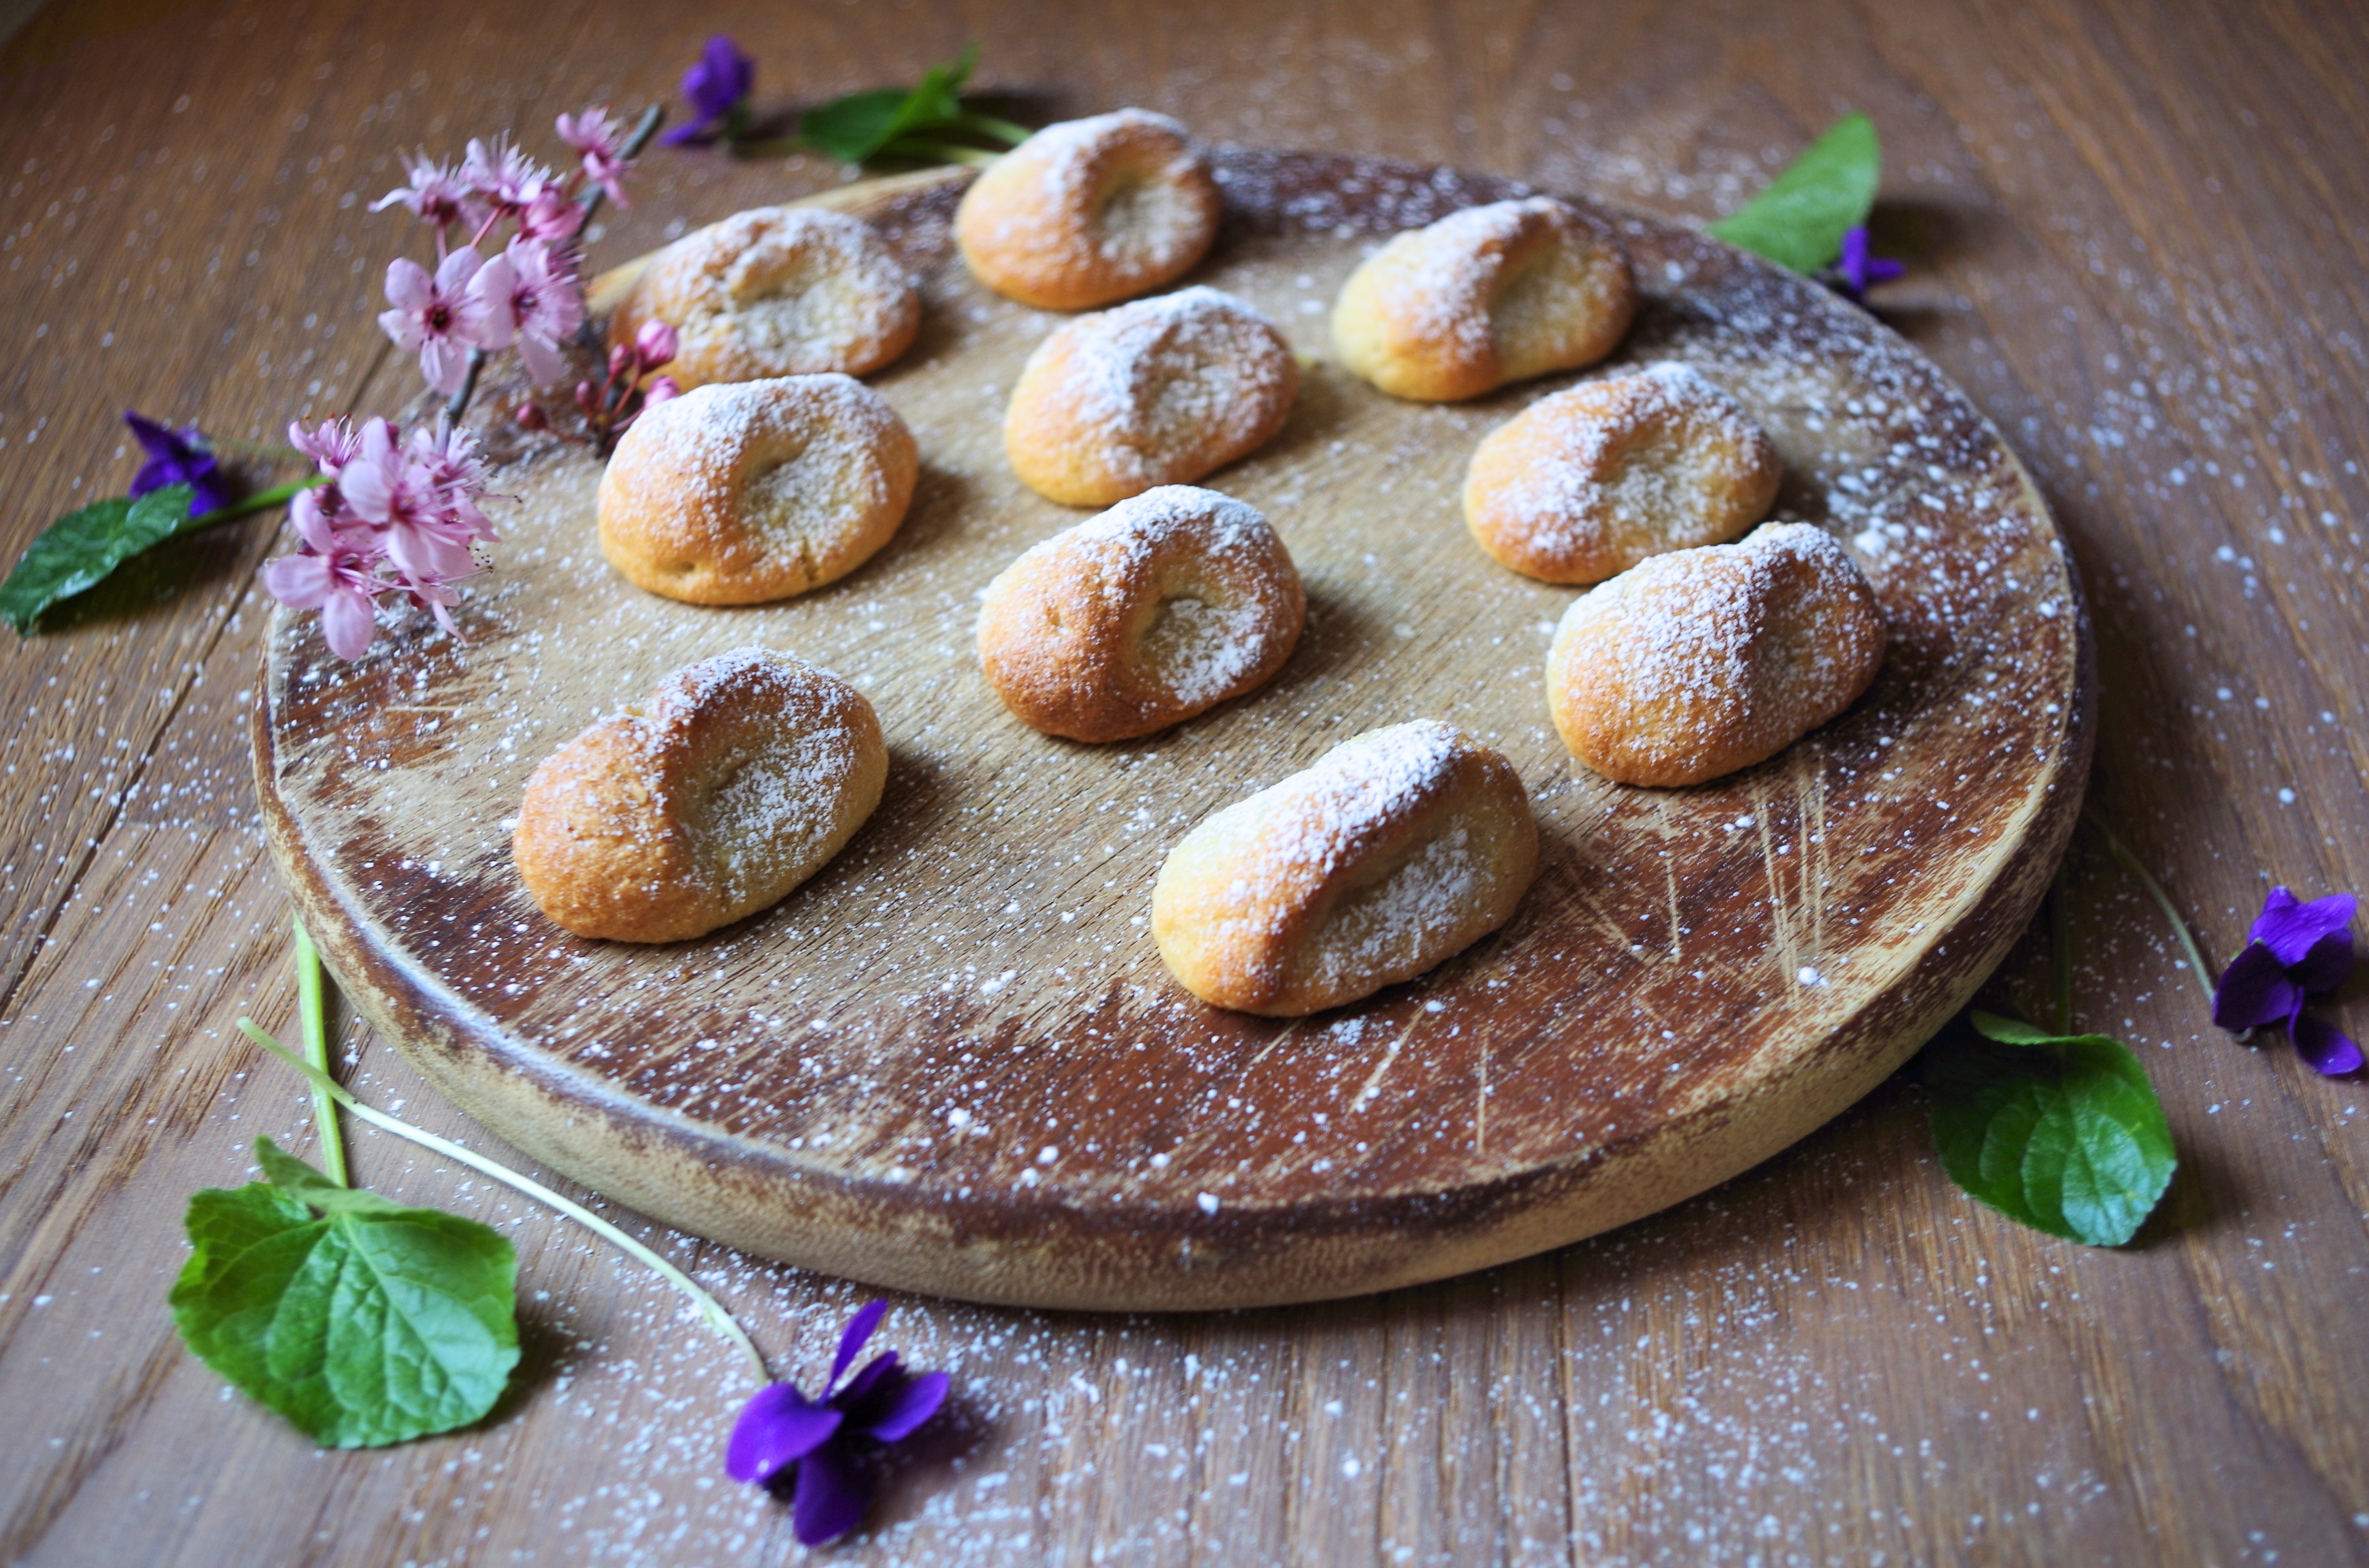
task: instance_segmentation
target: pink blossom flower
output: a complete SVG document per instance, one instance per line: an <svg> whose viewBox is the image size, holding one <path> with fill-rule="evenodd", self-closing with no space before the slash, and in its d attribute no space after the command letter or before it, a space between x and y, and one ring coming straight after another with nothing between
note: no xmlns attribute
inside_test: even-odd
<svg viewBox="0 0 2369 1568"><path fill-rule="evenodd" d="M673 377L659 374L643 388L644 407L653 406L681 395L681 389Z"/></svg>
<svg viewBox="0 0 2369 1568"><path fill-rule="evenodd" d="M390 192L371 206L375 212L399 203L440 230L472 218L475 204L471 184L462 172L430 158L423 149L403 158L409 183Z"/></svg>
<svg viewBox="0 0 2369 1568"><path fill-rule="evenodd" d="M473 138L468 143L461 174L497 217L512 218L524 212L552 181L552 174L502 136L490 143Z"/></svg>
<svg viewBox="0 0 2369 1568"><path fill-rule="evenodd" d="M468 548L475 530L445 505L433 472L427 465L412 461L395 442L394 426L381 418L363 426L360 452L341 476L338 488L354 514L380 528L379 539L386 556L416 594L474 572L476 565Z"/></svg>
<svg viewBox="0 0 2369 1568"><path fill-rule="evenodd" d="M467 351L474 348L498 348L506 345L512 332L506 298L499 294L490 299L474 292L469 286L483 263L473 246L463 246L445 257L432 276L413 260L399 258L389 264L385 287L392 308L379 315L380 325L401 349L418 355L424 378L440 394L450 395L460 387L467 374Z"/></svg>
<svg viewBox="0 0 2369 1568"><path fill-rule="evenodd" d="M642 371L653 370L670 362L679 351L679 339L675 329L665 321L652 320L644 323L637 331L635 341L635 352Z"/></svg>
<svg viewBox="0 0 2369 1568"><path fill-rule="evenodd" d="M359 450L359 435L342 419L333 418L321 424L315 431L306 432L300 424L292 421L287 431L290 442L296 450L315 461L319 472L333 482Z"/></svg>
<svg viewBox="0 0 2369 1568"><path fill-rule="evenodd" d="M605 105L571 116L564 113L557 118L556 128L561 140L578 152L584 175L601 187L621 210L630 207L623 188L623 177L632 162L623 155L624 128L610 120Z"/></svg>
<svg viewBox="0 0 2369 1568"><path fill-rule="evenodd" d="M556 186L545 185L518 216L521 236L559 247L573 240L584 225L587 216L584 207Z"/></svg>
<svg viewBox="0 0 2369 1568"><path fill-rule="evenodd" d="M580 287L573 272L545 244L521 236L511 241L502 256L485 269L487 274L499 266L508 289L507 309L513 325L513 342L533 385L546 385L559 379L567 368L562 348L582 324L586 314Z"/></svg>
<svg viewBox="0 0 2369 1568"><path fill-rule="evenodd" d="M368 648L376 629L373 610L375 595L388 586L365 571L363 556L341 551L332 554L303 553L269 561L263 569L266 588L277 599L293 608L319 610L325 639L334 653L347 660L358 658Z"/></svg>
<svg viewBox="0 0 2369 1568"><path fill-rule="evenodd" d="M440 434L426 425L412 432L406 444L409 458L425 475L435 494L437 506L467 526L475 539L492 541L499 536L475 503L486 493L486 475L475 433L455 425Z"/></svg>

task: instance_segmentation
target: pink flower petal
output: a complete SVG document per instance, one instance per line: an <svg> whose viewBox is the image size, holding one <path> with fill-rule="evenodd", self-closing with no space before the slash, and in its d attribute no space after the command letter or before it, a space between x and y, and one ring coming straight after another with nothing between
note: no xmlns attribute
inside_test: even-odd
<svg viewBox="0 0 2369 1568"><path fill-rule="evenodd" d="M349 662L360 657L368 648L376 630L372 599L358 589L346 588L330 595L321 608L321 622L325 639L333 652Z"/></svg>

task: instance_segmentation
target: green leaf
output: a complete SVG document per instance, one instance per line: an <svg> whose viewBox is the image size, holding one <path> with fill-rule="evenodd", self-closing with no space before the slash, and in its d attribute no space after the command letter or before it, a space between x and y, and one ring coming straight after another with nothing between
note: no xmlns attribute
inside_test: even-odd
<svg viewBox="0 0 2369 1568"><path fill-rule="evenodd" d="M860 163L880 153L891 143L919 132L962 128L964 118L958 93L976 63L977 45L973 42L953 63L931 68L919 86L910 91L888 88L859 92L817 107L801 117L798 133L801 140L846 164Z"/></svg>
<svg viewBox="0 0 2369 1568"><path fill-rule="evenodd" d="M2130 1240L2166 1191L2177 1162L2168 1123L2142 1065L2123 1044L2103 1036L2054 1036L2027 1024L1977 1012L1972 1017L1978 1037L1947 1033L1928 1047L1923 1060L1934 1142L1949 1175L1970 1195L2029 1226L2089 1245L2119 1245Z"/></svg>
<svg viewBox="0 0 2369 1568"><path fill-rule="evenodd" d="M188 520L193 491L184 483L152 491L135 500L117 497L86 506L59 519L35 539L0 588L0 613L21 636L29 635L36 621L46 609L100 582L126 560L174 534Z"/></svg>
<svg viewBox="0 0 2369 1568"><path fill-rule="evenodd" d="M1846 232L1867 222L1879 186L1882 161L1880 141L1873 123L1865 114L1854 112L1837 121L1744 207L1711 226L1711 235L1803 274L1813 273L1837 259Z"/></svg>
<svg viewBox="0 0 2369 1568"><path fill-rule="evenodd" d="M363 1199L275 1149L265 1165L275 1184L200 1191L190 1201L185 1226L194 1253L170 1292L170 1304L184 1342L212 1369L326 1446L378 1446L466 1425L492 1409L518 1360L513 1251L507 1240L479 1223L432 1210L350 1205L338 1195Z"/></svg>
<svg viewBox="0 0 2369 1568"><path fill-rule="evenodd" d="M267 1137L258 1137L254 1149L268 1183L273 1187L296 1196L325 1212L383 1213L398 1211L402 1206L372 1193L343 1185L303 1161L283 1151Z"/></svg>

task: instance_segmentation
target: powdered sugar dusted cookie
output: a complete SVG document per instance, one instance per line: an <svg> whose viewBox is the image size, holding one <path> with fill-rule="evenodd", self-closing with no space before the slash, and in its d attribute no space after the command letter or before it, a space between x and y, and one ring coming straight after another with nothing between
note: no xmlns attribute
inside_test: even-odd
<svg viewBox="0 0 2369 1568"><path fill-rule="evenodd" d="M1005 423L1006 452L1017 475L1044 497L1064 504L1104 506L1161 485L1190 483L1258 448L1282 428L1297 394L1299 373L1286 341L1274 324L1247 303L1211 288L1195 287L1070 320L1049 335L1026 361L1008 406Z"/></svg>
<svg viewBox="0 0 2369 1568"><path fill-rule="evenodd" d="M862 693L834 674L763 648L748 648L700 661L665 679L647 709L633 708L589 727L545 760L530 779L514 834L514 858L527 890L553 921L578 936L649 943L692 939L774 904L835 856L878 804L886 779L887 753L876 715Z"/></svg>
<svg viewBox="0 0 2369 1568"><path fill-rule="evenodd" d="M990 165L967 189L956 216L955 235L968 267L988 287L1021 303L1047 309L1079 310L1110 303L1166 285L1192 269L1207 251L1217 233L1220 203L1219 188L1178 122L1164 116L1127 108L1113 113L1049 126Z"/></svg>
<svg viewBox="0 0 2369 1568"><path fill-rule="evenodd" d="M918 450L910 431L884 396L849 376L831 373L705 386L647 409L630 426L602 475L599 492L599 531L604 555L620 572L647 591L699 604L741 604L767 601L806 591L852 572L891 539L909 509L918 475Z"/></svg>
<svg viewBox="0 0 2369 1568"><path fill-rule="evenodd" d="M816 208L768 207L742 212L678 241L651 264L612 317L610 341L629 344L644 321L661 320L676 328L680 349L667 372L681 386L834 372L861 375L890 363L910 346L918 329L921 305L914 280L871 226L853 217Z"/></svg>
<svg viewBox="0 0 2369 1568"><path fill-rule="evenodd" d="M1626 332L1635 310L1635 289L1628 258L1604 223L1551 198L1537 197L1469 209L1395 237L1353 272L1335 302L1331 323L1336 353L1346 367L1393 396L1447 402L1478 396L1511 382L1585 366L1608 354Z"/></svg>
<svg viewBox="0 0 2369 1568"><path fill-rule="evenodd" d="M1096 743L1131 738L1165 728L1265 683L1287 661L1305 623L1305 598L1298 571L1267 521L1253 508L1212 491L1175 485L1148 491L1031 548L994 580L982 605L978 638L982 668L1010 711L1037 730Z"/></svg>
<svg viewBox="0 0 2369 1568"><path fill-rule="evenodd" d="M1207 818L1178 843L1162 866L1153 895L1152 929L1163 959L1187 990L1213 1004L1274 1016L1299 1015L1346 1003L1430 969L1506 921L1536 873L1537 829L1519 775L1504 756L1445 723L1425 720L1368 731L1336 747L1306 770Z"/></svg>
<svg viewBox="0 0 2369 1568"><path fill-rule="evenodd" d="M1462 501L1469 528L1484 549L1503 565L1543 581L1572 584L1597 583L1656 554L1733 540L1763 519L1776 497L1782 471L1774 447L1734 398L1687 365L1666 361L1635 373L1584 383L1542 398L1482 440L1469 466Z"/></svg>
<svg viewBox="0 0 2369 1568"><path fill-rule="evenodd" d="M1562 618L1547 659L1547 691L1553 720L1572 753L1606 778L1634 784L1677 786L1701 783L1766 761L1848 708L1872 682L1884 655L1887 635L1872 589L1844 549L1820 530L1802 523L1761 527L1740 542L1657 555L1575 601Z"/></svg>

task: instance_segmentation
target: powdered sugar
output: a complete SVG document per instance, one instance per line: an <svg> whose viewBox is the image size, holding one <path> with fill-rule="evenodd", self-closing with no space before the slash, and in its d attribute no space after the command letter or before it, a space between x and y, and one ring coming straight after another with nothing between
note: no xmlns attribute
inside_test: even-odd
<svg viewBox="0 0 2369 1568"><path fill-rule="evenodd" d="M1687 364L1665 361L1620 381L1623 396L1599 416L1558 420L1559 441L1498 494L1503 505L1543 551L1570 554L1601 546L1611 537L1651 539L1665 549L1706 544L1726 536L1713 500L1749 478L1748 454L1765 448L1765 440L1737 401ZM1597 409L1603 403L1600 387L1585 386L1551 395L1526 411L1527 418L1555 418L1565 410Z"/></svg>
<svg viewBox="0 0 2369 1568"><path fill-rule="evenodd" d="M1253 441L1268 421L1273 402L1290 385L1291 366L1275 323L1245 301L1206 286L1196 286L1077 319L1048 338L1041 353L1061 352L1068 357L1058 396L1070 402L1078 425L1096 441L1111 471L1150 484L1168 477L1179 450L1237 449Z"/></svg>

